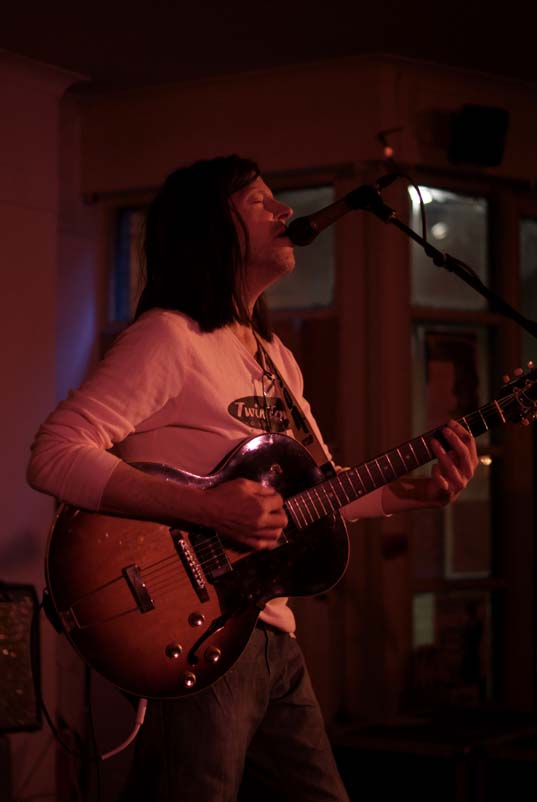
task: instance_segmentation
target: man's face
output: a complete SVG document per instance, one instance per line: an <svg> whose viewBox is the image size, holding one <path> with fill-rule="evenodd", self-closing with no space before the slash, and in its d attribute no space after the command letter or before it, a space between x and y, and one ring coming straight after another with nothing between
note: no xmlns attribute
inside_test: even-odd
<svg viewBox="0 0 537 802"><path fill-rule="evenodd" d="M284 236L286 223L292 214L292 209L274 198L271 191L259 176L249 185L231 196L232 207L241 218L248 234L249 242L246 266L246 278L250 291L258 294L279 278L293 270L295 263L293 247L289 239ZM241 227L237 224L240 239L244 239Z"/></svg>

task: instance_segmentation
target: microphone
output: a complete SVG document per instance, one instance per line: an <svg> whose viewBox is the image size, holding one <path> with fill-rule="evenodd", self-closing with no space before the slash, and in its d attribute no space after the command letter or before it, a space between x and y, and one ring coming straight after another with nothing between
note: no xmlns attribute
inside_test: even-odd
<svg viewBox="0 0 537 802"><path fill-rule="evenodd" d="M381 177L372 185L364 184L353 190L336 202L310 215L299 218L290 222L282 236L288 237L294 245L303 246L309 245L322 231L350 211L358 209L370 210L388 219L393 215L393 211L383 203L379 193L383 189L391 184L401 176L397 173L392 173Z"/></svg>

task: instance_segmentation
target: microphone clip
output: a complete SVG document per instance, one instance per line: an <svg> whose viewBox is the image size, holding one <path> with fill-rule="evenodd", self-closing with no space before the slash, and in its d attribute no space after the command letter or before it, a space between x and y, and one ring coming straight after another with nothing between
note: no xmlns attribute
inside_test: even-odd
<svg viewBox="0 0 537 802"><path fill-rule="evenodd" d="M383 182L379 179L374 185L363 185L348 193L344 198L350 209L355 210L359 209L371 212L385 222L389 222L395 215L394 209L385 204L379 191L390 182Z"/></svg>

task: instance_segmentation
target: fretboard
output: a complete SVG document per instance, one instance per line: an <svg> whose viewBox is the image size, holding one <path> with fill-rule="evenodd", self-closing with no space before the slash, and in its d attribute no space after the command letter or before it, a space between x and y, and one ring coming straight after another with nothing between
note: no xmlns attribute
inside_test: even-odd
<svg viewBox="0 0 537 802"><path fill-rule="evenodd" d="M306 527L318 520L337 511L342 507L364 496L436 458L431 446L431 439L436 438L448 451L449 447L442 434L441 427L430 431L353 468L339 472L336 476L322 482L287 499L285 506L295 525L301 529ZM504 411L506 401L493 401L457 421L468 430L474 438L506 422Z"/></svg>

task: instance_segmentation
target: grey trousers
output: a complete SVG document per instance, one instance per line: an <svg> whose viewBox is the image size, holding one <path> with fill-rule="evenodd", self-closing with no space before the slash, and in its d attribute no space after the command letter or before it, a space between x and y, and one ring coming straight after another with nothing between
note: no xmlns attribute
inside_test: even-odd
<svg viewBox="0 0 537 802"><path fill-rule="evenodd" d="M338 773L317 701L314 694L301 651L295 639L284 633L260 624L254 631L245 651L234 667L210 688L190 698L174 701L150 702L145 721L137 740L133 771L123 799L149 802L303 802L348 802L348 797Z"/></svg>

